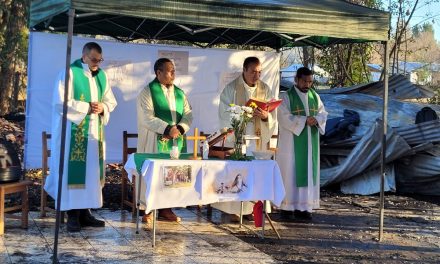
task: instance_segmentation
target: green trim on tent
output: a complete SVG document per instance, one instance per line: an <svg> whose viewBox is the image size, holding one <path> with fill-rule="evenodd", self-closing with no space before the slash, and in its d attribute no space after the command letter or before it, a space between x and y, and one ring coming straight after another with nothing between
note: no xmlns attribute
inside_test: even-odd
<svg viewBox="0 0 440 264"><path fill-rule="evenodd" d="M141 38L148 39L158 39L207 43L252 44L258 46L268 46L274 48L280 48L284 46L309 45L327 46L332 44L339 43L373 41L384 41L388 40L389 20L390 13L353 4L340 0L311 0L269 1L234 0L224 1L196 0L130 0L124 1L108 0L104 1L92 0L31 0L30 27L41 31L50 26L56 31L67 32L67 16L65 12L70 8L74 8L79 16L75 18L75 33L98 35L108 35L119 39L128 41ZM296 43L295 39L304 36L311 36ZM95 13L91 16L80 16L86 13Z"/></svg>

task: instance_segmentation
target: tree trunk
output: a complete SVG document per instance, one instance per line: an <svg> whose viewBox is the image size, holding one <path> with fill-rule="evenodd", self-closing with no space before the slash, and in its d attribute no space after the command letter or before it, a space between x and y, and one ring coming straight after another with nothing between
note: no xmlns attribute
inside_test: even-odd
<svg viewBox="0 0 440 264"><path fill-rule="evenodd" d="M20 39L19 31L20 33L21 26L24 22L20 15L20 9L23 8L21 1L13 1L11 4L10 12L7 16L7 26L5 34L5 43L0 53L0 99L0 115L3 115L9 112L10 105L10 101L12 90L12 86L14 71L14 62L19 39Z"/></svg>
<svg viewBox="0 0 440 264"><path fill-rule="evenodd" d="M21 76L20 72L15 72L14 79L13 93L11 105L11 111L15 111L14 112L18 110L18 98L20 87L20 80Z"/></svg>
<svg viewBox="0 0 440 264"><path fill-rule="evenodd" d="M302 48L303 50L303 61L302 63L304 67L309 67L311 65L311 61L312 59L310 53L309 47L304 47Z"/></svg>

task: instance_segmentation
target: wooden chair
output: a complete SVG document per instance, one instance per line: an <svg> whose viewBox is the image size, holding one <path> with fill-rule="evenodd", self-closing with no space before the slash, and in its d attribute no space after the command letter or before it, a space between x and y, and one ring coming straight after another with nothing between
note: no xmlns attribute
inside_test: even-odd
<svg viewBox="0 0 440 264"><path fill-rule="evenodd" d="M56 211L56 210L47 206L47 193L44 189L45 182L49 172L48 161L48 159L51 155L51 151L48 147L48 140L51 139L51 134L49 134L44 131L42 133L42 176L40 206L40 217L46 217L46 211L52 211L50 212ZM61 223L64 223L64 212L61 212Z"/></svg>
<svg viewBox="0 0 440 264"><path fill-rule="evenodd" d="M34 182L27 180L17 182L0 184L0 235L4 235L4 218L6 217L18 219L21 219L21 228L28 228L28 214L29 210L28 191L28 186L32 185ZM15 206L9 207L5 207L5 196L8 194L12 194L15 193L21 193L21 204ZM21 216L18 216L6 214L6 212L14 211L17 210L21 210Z"/></svg>
<svg viewBox="0 0 440 264"><path fill-rule="evenodd" d="M131 183L129 182L127 172L122 168L122 176L121 189L122 187L121 211L124 207L124 205L130 206L133 216L136 214L136 197L135 193L136 187L136 180L134 174ZM131 139L138 139L138 133L127 133L127 131L123 131L123 154L122 161L124 166L127 161L128 155L136 152L137 148L135 147L129 147L128 141L131 137ZM132 194L131 200L128 194L129 189Z"/></svg>

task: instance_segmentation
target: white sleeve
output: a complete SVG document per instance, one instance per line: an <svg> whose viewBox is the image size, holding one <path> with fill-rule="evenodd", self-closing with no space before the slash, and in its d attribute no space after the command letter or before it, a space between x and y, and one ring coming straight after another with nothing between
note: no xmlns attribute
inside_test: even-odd
<svg viewBox="0 0 440 264"><path fill-rule="evenodd" d="M76 124L79 125L84 118L86 117L90 107L89 103L73 99L73 84L72 80L74 75L70 69L69 87L67 103L67 120ZM63 108L65 85L65 73L64 71L59 74L55 87L54 95L53 100L53 105L55 110L59 115L63 115Z"/></svg>
<svg viewBox="0 0 440 264"><path fill-rule="evenodd" d="M325 129L328 113L329 112L326 112L325 108L318 94L318 113L315 117L318 123L318 128L321 135L325 134Z"/></svg>
<svg viewBox="0 0 440 264"><path fill-rule="evenodd" d="M137 99L138 119L140 118L139 123L143 126L137 128L140 129L144 128L153 131L158 134L163 134L163 133L168 125L168 123L159 118L155 116L154 111L154 107L149 87L147 86L142 90Z"/></svg>
<svg viewBox="0 0 440 264"><path fill-rule="evenodd" d="M104 125L108 124L108 122L110 118L110 113L114 110L117 105L117 102L112 91L108 81L107 76L106 77L107 81L106 82L107 85L106 86L104 94L102 100L104 110L103 111L102 117L102 121Z"/></svg>

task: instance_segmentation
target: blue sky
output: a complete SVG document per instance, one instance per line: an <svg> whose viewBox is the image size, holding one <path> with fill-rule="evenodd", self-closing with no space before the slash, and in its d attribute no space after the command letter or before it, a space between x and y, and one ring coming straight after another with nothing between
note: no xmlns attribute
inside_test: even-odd
<svg viewBox="0 0 440 264"><path fill-rule="evenodd" d="M435 37L438 42L440 42L440 0L419 0L418 6L410 22L410 25L413 26L417 24L421 25L426 22L430 22L434 27ZM395 27L395 17L393 17L393 22L392 26ZM431 4L427 4L428 2L432 2ZM387 6L388 1L385 1ZM433 21L434 19L434 23L432 23ZM415 1L410 1L413 2Z"/></svg>

